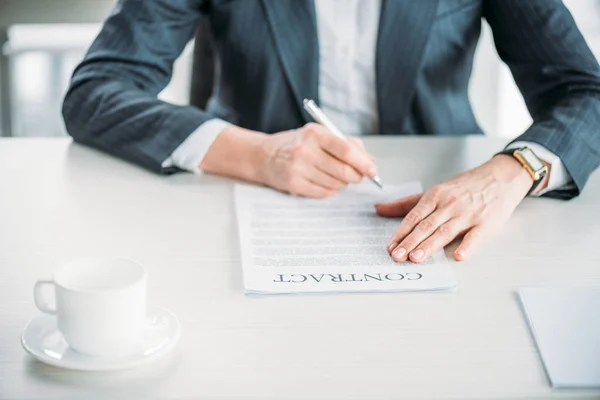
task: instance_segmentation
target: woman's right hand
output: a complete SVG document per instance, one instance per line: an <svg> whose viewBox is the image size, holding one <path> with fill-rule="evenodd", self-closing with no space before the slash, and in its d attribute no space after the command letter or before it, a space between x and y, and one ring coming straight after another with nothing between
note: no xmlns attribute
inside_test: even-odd
<svg viewBox="0 0 600 400"><path fill-rule="evenodd" d="M373 158L366 150L360 139L356 138L350 138L346 141L328 132L326 128L321 125L313 123L308 123L301 128L266 136L263 146L265 156L262 163L261 179L263 184L294 195L319 198L331 196L349 184L360 183L364 176L374 177L377 173Z"/></svg>
<svg viewBox="0 0 600 400"><path fill-rule="evenodd" d="M266 134L233 126L228 127L221 132L210 148L200 166L203 171L233 177L255 182L295 195L319 198L327 197L334 194L349 184L360 182L364 176L374 177L377 173L373 158L366 150L361 140L357 138L350 138L346 141L332 134L319 124L309 123L298 129L274 134Z"/></svg>

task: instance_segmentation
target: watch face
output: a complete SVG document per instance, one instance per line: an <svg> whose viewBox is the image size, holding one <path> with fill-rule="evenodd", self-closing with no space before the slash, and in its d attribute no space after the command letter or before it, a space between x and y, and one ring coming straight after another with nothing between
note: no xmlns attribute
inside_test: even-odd
<svg viewBox="0 0 600 400"><path fill-rule="evenodd" d="M532 150L528 148L526 148L521 151L521 154L525 161L530 165L533 170L533 171L537 171L541 170L544 166L544 165L535 154L534 154Z"/></svg>

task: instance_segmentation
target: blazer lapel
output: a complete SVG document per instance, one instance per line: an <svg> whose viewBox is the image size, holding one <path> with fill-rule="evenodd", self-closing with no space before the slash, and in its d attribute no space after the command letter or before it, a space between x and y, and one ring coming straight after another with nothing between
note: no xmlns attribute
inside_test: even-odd
<svg viewBox="0 0 600 400"><path fill-rule="evenodd" d="M376 60L376 68L380 133L402 133L404 123L414 92L421 61L436 14L439 0L383 0L378 37Z"/></svg>
<svg viewBox="0 0 600 400"><path fill-rule="evenodd" d="M261 0L271 31L280 61L298 106L305 121L309 122L311 120L308 114L304 112L302 102L305 97L318 101L318 73L319 53L315 9L313 0Z"/></svg>

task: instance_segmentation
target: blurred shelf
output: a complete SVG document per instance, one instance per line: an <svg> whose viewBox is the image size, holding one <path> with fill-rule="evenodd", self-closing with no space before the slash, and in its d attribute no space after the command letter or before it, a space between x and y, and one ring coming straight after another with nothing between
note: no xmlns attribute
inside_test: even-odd
<svg viewBox="0 0 600 400"><path fill-rule="evenodd" d="M14 25L8 28L8 35L9 39L4 48L4 53L10 56L25 52L33 51L56 52L67 51L71 49L79 49L88 47L98 34L101 28L101 23L80 23L74 24L70 23L68 24L20 24Z"/></svg>
<svg viewBox="0 0 600 400"><path fill-rule="evenodd" d="M0 0L0 30L12 25L17 24L52 23L85 23L102 22L116 2L116 0Z"/></svg>

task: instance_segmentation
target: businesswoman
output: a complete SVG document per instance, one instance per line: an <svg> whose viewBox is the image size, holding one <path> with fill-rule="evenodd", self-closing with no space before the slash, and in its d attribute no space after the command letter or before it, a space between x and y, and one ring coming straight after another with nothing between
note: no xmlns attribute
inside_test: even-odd
<svg viewBox="0 0 600 400"><path fill-rule="evenodd" d="M377 172L372 158L357 138L349 144L327 133L322 126L309 123L310 117L302 110L302 98L314 98L340 129L347 134L414 135L457 135L480 132L468 100L468 84L482 17L491 25L499 54L511 70L535 122L504 151L483 164L423 193L376 206L382 216L406 216L387 247L394 260L419 262L458 236L464 236L454 255L457 260L465 260L487 234L502 226L526 195L566 198L578 195L600 160L600 69L564 4L559 0L433 0L411 1L389 0L120 0L84 59L75 72L63 108L67 129L74 139L165 175L180 171L207 172L239 178L302 196L324 197ZM160 102L156 97L170 80L173 62L193 35L200 17L208 19L218 64L213 96L205 110Z"/></svg>

